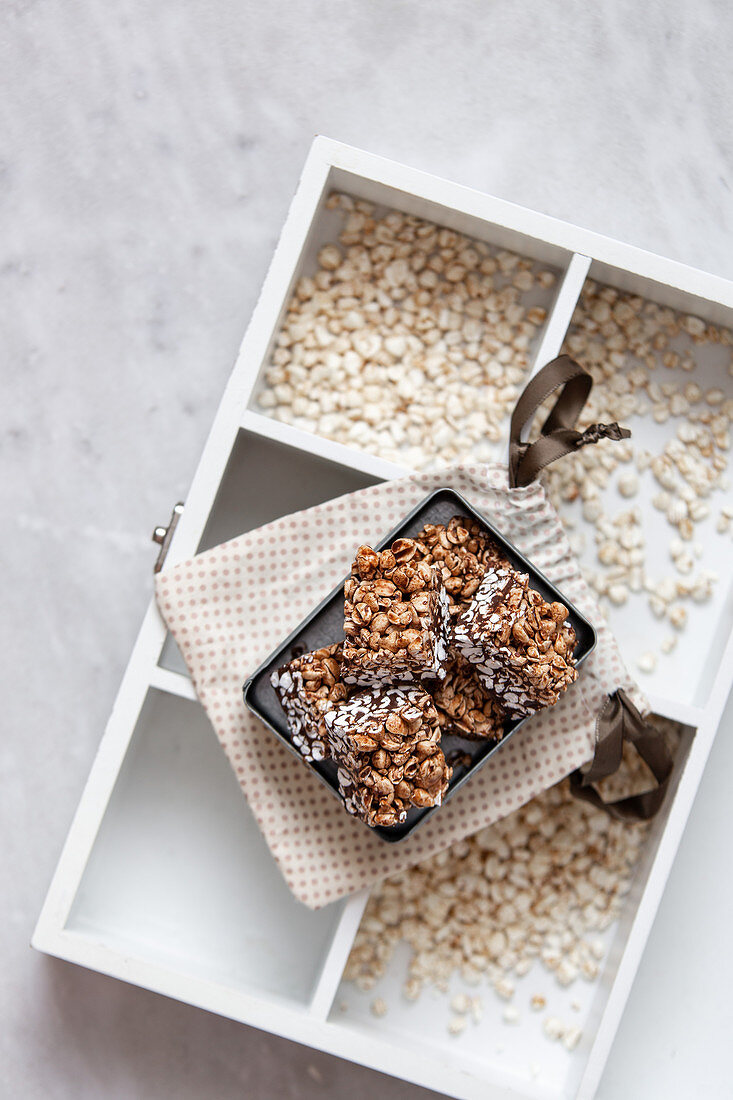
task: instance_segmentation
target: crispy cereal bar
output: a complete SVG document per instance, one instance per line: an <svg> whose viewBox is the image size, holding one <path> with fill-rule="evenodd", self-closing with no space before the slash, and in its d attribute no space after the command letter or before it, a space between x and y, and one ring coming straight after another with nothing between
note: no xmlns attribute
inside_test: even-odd
<svg viewBox="0 0 733 1100"><path fill-rule="evenodd" d="M457 653L449 661L445 679L429 687L437 713L442 733L453 734L469 740L500 740L503 734L505 715L502 707L482 683L476 668Z"/></svg>
<svg viewBox="0 0 733 1100"><path fill-rule="evenodd" d="M428 807L440 805L452 773L440 746L440 730L437 713L430 697L418 686L380 688L374 686L358 691L326 713L325 722L331 755L339 767L339 787L347 809L369 825L393 826L404 822L409 806Z"/></svg>
<svg viewBox="0 0 733 1100"><path fill-rule="evenodd" d="M286 715L294 744L307 761L326 759L329 755L326 730L323 720L326 711L347 697L347 689L341 678L342 643L337 643L297 657L279 668L271 674L271 681Z"/></svg>
<svg viewBox="0 0 733 1100"><path fill-rule="evenodd" d="M395 541L391 548L378 552L365 544L358 550L351 574L345 585L345 635L342 676L346 683L373 684L396 683L443 676L447 652L446 639L447 599L438 568L418 558L417 544L414 539L402 538Z"/></svg>
<svg viewBox="0 0 733 1100"><path fill-rule="evenodd" d="M449 613L449 640L452 627L460 612L468 605L478 589L487 567L507 564L498 548L474 519L459 515L451 518L448 524L427 524L416 537L419 558L439 567L448 599Z"/></svg>
<svg viewBox="0 0 733 1100"><path fill-rule="evenodd" d="M567 618L567 607L557 602L549 604L529 584L529 578L508 568L493 567L488 569L472 603L457 619L454 631L455 644L461 655L475 665L485 684L511 717L525 717L542 707L554 705L560 694L577 678L573 655L575 634Z"/></svg>

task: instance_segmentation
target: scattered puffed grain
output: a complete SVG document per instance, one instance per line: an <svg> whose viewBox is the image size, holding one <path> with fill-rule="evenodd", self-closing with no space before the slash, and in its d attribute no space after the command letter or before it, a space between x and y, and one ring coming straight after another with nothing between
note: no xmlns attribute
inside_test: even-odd
<svg viewBox="0 0 733 1100"><path fill-rule="evenodd" d="M385 974L398 943L404 939L412 951L403 992L410 1001L428 984L445 993L453 974L463 976L467 968L496 989L496 994L508 1002L514 993L514 977L524 960L567 976L566 962L580 970L578 977L591 981L598 973L591 936L609 927L618 915L646 832L646 825L629 826L570 796L566 780L513 813L430 859L378 885L373 890L345 968L345 978L368 990ZM631 775L642 774L636 754L624 752L624 763ZM475 1019L473 999L469 998L469 1012L455 1015ZM679 727L664 721L672 736Z"/></svg>
<svg viewBox="0 0 733 1100"><path fill-rule="evenodd" d="M632 472L628 472L620 476L617 483L619 492L622 496L628 498L634 496L638 492L639 484L638 477Z"/></svg>
<svg viewBox="0 0 733 1100"><path fill-rule="evenodd" d="M331 271L335 270L341 265L342 257L340 250L334 245L326 245L320 251L318 255L318 262L323 269Z"/></svg>
<svg viewBox="0 0 733 1100"><path fill-rule="evenodd" d="M581 976L588 981L593 981L598 976L599 968L596 962L586 957L581 963L579 970Z"/></svg>
<svg viewBox="0 0 733 1100"><path fill-rule="evenodd" d="M683 630L687 622L687 610L683 606L678 604L669 609L668 618L671 624L676 630Z"/></svg>
<svg viewBox="0 0 733 1100"><path fill-rule="evenodd" d="M464 1014L468 1012L471 1006L471 999L464 993L458 993L451 1000L450 1005L453 1011L459 1014Z"/></svg>
<svg viewBox="0 0 733 1100"><path fill-rule="evenodd" d="M683 553L675 558L675 566L678 571L683 574L687 574L691 573L694 566L694 562L690 553Z"/></svg>
<svg viewBox="0 0 733 1100"><path fill-rule="evenodd" d="M609 587L607 594L612 603L618 606L626 603L628 599L629 593L625 585L621 584L614 584Z"/></svg>
<svg viewBox="0 0 733 1100"><path fill-rule="evenodd" d="M562 1037L562 1043L568 1051L574 1050L577 1046L582 1035L581 1029L577 1027L572 1026L567 1029Z"/></svg>
<svg viewBox="0 0 733 1100"><path fill-rule="evenodd" d="M648 604L653 613L657 618L663 618L666 616L667 606L664 600L657 595L654 594L649 597Z"/></svg>
<svg viewBox="0 0 733 1100"><path fill-rule="evenodd" d="M565 958L559 964L555 971L555 976L558 983L563 986L569 986L575 980L578 975L578 967Z"/></svg>
<svg viewBox="0 0 733 1100"><path fill-rule="evenodd" d="M653 496L653 506L666 514L682 543L694 541L696 527L709 513L708 497L715 489L725 489L728 455L731 444L729 427L733 416L733 403L719 387L704 392L696 382L658 382L652 374L660 362L672 371L696 369L697 346L708 343L733 347L733 333L707 324L699 318L689 318L629 294L587 280L562 349L580 360L597 383L578 422L581 429L595 422L622 421L633 412L651 416L661 425L671 414L678 419L658 454L646 450L635 456L633 439L580 452L573 464L559 464L544 474L550 494L562 515L567 501L582 500L584 518L596 527L596 553L603 568L588 576L597 594L624 607L624 588L632 593L646 589L646 556L642 540L636 543L634 531L610 534L597 487L603 487L618 462L635 459L639 473L649 469L661 491ZM625 473L619 479L619 493L628 487ZM682 341L692 341L688 349L677 346L682 332ZM652 608L661 617L662 608L656 599ZM692 586L682 599L694 599ZM726 534L726 523L720 520L720 534ZM688 570L687 557L682 559L682 570ZM628 480L629 493L635 482Z"/></svg>
<svg viewBox="0 0 733 1100"><path fill-rule="evenodd" d="M514 983L508 977L500 977L494 984L495 990L500 997L508 1000L514 995L515 989Z"/></svg>
<svg viewBox="0 0 733 1100"><path fill-rule="evenodd" d="M399 211L368 213L347 196L331 195L326 204L343 218L339 241L325 244L318 253L318 272L299 278L265 375L267 385L257 397L262 411L284 422L413 468L439 468L462 458L490 459L530 368L530 349L534 332L546 319L554 274L513 253L498 250Z"/></svg>
<svg viewBox="0 0 733 1100"><path fill-rule="evenodd" d="M548 1038L554 1041L560 1040L564 1035L566 1030L565 1026L559 1018L554 1016L548 1016L543 1023L543 1031Z"/></svg>

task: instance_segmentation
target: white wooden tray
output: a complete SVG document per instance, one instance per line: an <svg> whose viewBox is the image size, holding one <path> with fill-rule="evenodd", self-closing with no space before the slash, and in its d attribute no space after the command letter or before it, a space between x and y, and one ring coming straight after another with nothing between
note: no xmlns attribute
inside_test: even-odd
<svg viewBox="0 0 733 1100"><path fill-rule="evenodd" d="M697 609L673 659L661 665L649 684L656 711L687 723L673 787L655 823L621 920L607 932L611 943L600 981L585 989L577 1019L585 1038L572 1054L546 1040L531 1022L502 1032L503 1052L491 1040L499 1017L457 1041L445 1034L445 1011L432 1012L429 998L410 1006L393 997L389 1016L377 1020L351 985L339 988L341 974L367 898L362 895L312 914L289 896L152 602L146 615L34 935L32 944L39 949L460 1098L513 1097L589 1098L595 1091L733 679L733 591L728 547L706 531L721 577L715 600ZM299 508L404 472L401 467L278 422L257 411L256 394L295 281L311 267L320 243L333 237L333 220L323 203L333 189L434 220L480 239L542 261L562 273L547 319L533 349L534 370L559 352L586 276L733 329L733 284L329 140L315 140L260 297L168 551L171 562ZM612 623L630 664L639 653L639 634L659 628L642 606L613 615ZM399 958L384 980L384 988L400 984ZM649 507L650 540L664 537ZM714 377L733 395L733 379ZM637 438L649 429L632 421ZM702 361L702 372L718 368Z"/></svg>

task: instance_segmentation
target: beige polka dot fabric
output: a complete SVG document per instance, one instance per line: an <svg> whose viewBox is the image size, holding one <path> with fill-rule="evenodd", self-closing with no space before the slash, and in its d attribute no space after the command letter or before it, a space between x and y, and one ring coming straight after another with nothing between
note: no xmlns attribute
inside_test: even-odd
<svg viewBox="0 0 733 1100"><path fill-rule="evenodd" d="M596 716L608 693L622 687L643 712L649 708L623 665L618 648L581 576L559 520L540 484L509 490L505 466L466 466L436 474L421 474L371 487L283 518L163 571L155 580L159 608L184 657L196 689L269 846L292 892L309 907L319 908L424 859L512 811L592 757ZM358 544L378 541L431 491L446 485L458 490L575 602L597 629L599 645L581 669L578 680L555 706L536 715L424 825L399 845L387 845L348 814L303 763L291 755L268 729L243 707L242 683L294 627L346 575Z"/></svg>

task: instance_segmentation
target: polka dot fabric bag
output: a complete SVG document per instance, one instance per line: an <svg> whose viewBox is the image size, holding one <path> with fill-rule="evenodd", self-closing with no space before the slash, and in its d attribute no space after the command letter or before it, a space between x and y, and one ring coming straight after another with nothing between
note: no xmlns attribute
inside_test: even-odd
<svg viewBox="0 0 733 1100"><path fill-rule="evenodd" d="M509 813L568 774L576 794L602 805L595 783L618 768L624 738L632 741L655 775L657 788L607 807L619 817L650 817L660 805L672 763L658 737L642 720L647 703L625 669L615 641L581 575L561 523L535 474L562 454L623 429L599 425L582 435L571 429L590 389L588 374L565 356L542 369L525 390L513 417L510 466L469 465L375 485L275 521L159 573L155 581L158 606L185 659L195 687L271 851L292 892L306 905L316 909L425 859ZM298 760L242 704L242 683L348 572L357 546L378 541L430 492L445 485L459 491L567 595L596 628L599 643L581 669L577 680L553 707L539 712L415 833L397 845L387 845L347 812L302 761ZM519 434L544 399L558 387L563 390L536 443L521 443Z"/></svg>

